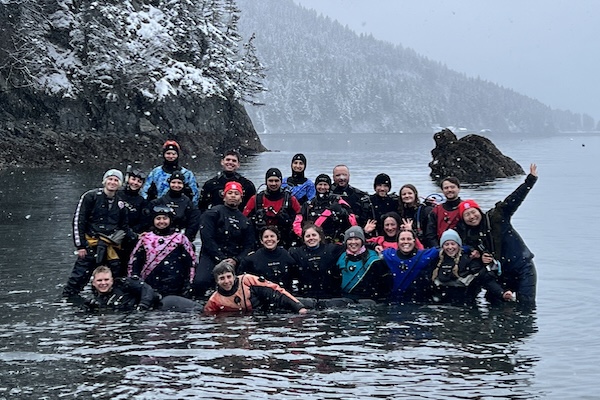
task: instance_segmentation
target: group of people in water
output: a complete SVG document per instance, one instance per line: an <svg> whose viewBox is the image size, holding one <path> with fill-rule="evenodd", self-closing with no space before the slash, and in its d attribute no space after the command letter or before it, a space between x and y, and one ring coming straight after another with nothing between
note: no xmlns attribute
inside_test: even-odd
<svg viewBox="0 0 600 400"><path fill-rule="evenodd" d="M163 146L163 163L148 174L129 168L125 176L117 169L109 169L103 176L102 187L88 191L81 196L73 218L73 236L78 256L63 293L64 298L77 298L91 279L93 297L84 302L91 309L132 309L203 310L209 313L281 309L303 314L308 309L377 302L473 304L483 291L490 304L513 301L528 308L535 307L536 277L533 255L512 225L511 218L537 180L537 166L532 164L524 183L505 199L485 213L474 200L460 199L460 181L454 177L445 177L440 184L441 193L421 198L414 184L404 184L397 195L391 192L392 184L389 174L381 173L374 178L373 195L351 186L349 168L344 165L334 166L332 177L320 173L313 182L305 176L307 160L304 154L293 155L291 162L291 176L285 177L277 167L266 170L264 189L257 193L255 185L239 173L240 156L236 150L226 151L221 160L222 171L199 187L191 171L179 165L180 145L170 139Z"/></svg>

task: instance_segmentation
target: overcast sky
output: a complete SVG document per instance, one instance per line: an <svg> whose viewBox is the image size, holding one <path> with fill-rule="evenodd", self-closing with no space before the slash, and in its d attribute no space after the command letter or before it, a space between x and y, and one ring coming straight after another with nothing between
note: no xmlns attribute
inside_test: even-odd
<svg viewBox="0 0 600 400"><path fill-rule="evenodd" d="M412 48L420 54L445 64L450 68L474 77L480 77L539 100L552 107L592 115L596 120L600 119L600 14L600 1L595 0L349 0L294 0L299 4L325 14L358 32L371 33L374 37Z"/></svg>

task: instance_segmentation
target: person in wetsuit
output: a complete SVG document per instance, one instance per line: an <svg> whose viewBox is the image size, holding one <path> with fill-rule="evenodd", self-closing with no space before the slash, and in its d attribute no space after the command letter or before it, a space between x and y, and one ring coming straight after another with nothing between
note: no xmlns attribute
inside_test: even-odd
<svg viewBox="0 0 600 400"><path fill-rule="evenodd" d="M282 189L289 188L292 194L298 201L301 205L315 197L316 191L314 183L309 179L305 175L307 160L304 154L298 153L293 156L291 162L292 176L283 179Z"/></svg>

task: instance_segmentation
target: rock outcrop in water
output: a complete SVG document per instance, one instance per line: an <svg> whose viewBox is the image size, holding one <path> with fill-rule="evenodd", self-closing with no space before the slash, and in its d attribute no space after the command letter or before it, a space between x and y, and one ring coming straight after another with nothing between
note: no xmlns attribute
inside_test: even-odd
<svg viewBox="0 0 600 400"><path fill-rule="evenodd" d="M471 134L459 139L450 129L444 129L434 135L436 146L431 152L434 159L428 164L431 169L430 176L439 184L443 178L449 176L456 176L461 182L472 183L479 183L499 178L525 174L520 165L510 158L502 154L490 140L480 135Z"/></svg>
<svg viewBox="0 0 600 400"><path fill-rule="evenodd" d="M225 0L200 0L193 2L160 2L140 0L125 0L118 2L73 2L61 0L0 1L0 166L53 166L66 163L77 164L111 163L155 161L161 145L168 138L179 141L186 156L211 157L231 147L246 153L265 151L242 104L261 90L261 66L254 55L251 43L244 44L244 54L239 52L241 38L237 33L238 10Z"/></svg>

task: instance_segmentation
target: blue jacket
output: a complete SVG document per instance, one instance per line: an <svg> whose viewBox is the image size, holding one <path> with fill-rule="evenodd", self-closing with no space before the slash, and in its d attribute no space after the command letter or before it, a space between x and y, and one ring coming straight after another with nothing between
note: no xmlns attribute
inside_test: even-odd
<svg viewBox="0 0 600 400"><path fill-rule="evenodd" d="M383 250L382 255L393 277L393 285L389 300L402 302L409 301L425 301L429 300L432 290L430 277L439 256L439 248L433 248L413 251L410 255L405 255L393 248Z"/></svg>
<svg viewBox="0 0 600 400"><path fill-rule="evenodd" d="M150 172L140 192L140 193L144 198L148 198L148 193L153 183L157 191L156 198L162 197L170 188L168 180L172 173L164 171L163 166L158 166ZM197 183L194 174L189 170L181 166L178 170L183 174L185 179L184 183L187 188L188 186L193 195L192 200L194 204L197 204L199 199L199 192Z"/></svg>

